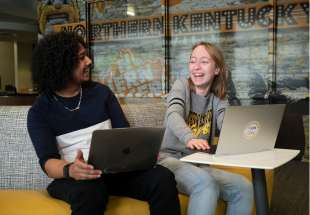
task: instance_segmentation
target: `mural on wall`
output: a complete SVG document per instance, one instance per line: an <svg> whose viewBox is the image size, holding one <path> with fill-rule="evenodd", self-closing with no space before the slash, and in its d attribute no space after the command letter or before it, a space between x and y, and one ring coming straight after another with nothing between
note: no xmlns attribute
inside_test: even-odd
<svg viewBox="0 0 310 215"><path fill-rule="evenodd" d="M185 0L169 0L169 7L172 7L179 4ZM162 5L165 6L165 0L162 0ZM187 3L189 2L187 1L186 1Z"/></svg>
<svg viewBox="0 0 310 215"><path fill-rule="evenodd" d="M242 0L235 2L231 8L231 2L219 1L215 5L206 0L199 3L193 0L169 0L171 39L170 47L171 55L169 81L181 77L188 78L188 63L192 45L203 40L211 42L220 47L225 56L228 70L228 86L229 94L238 99L250 99L238 103L243 105L256 104L251 98L260 95L268 97L274 81L277 87L277 92L289 99L296 100L309 97L308 73L309 69L309 47L307 43L309 39L309 2L303 1L278 1L276 8L272 8L270 3L255 1L262 4L250 4ZM110 86L117 96L137 97L142 96L160 96L158 90L163 90L163 82L165 78L162 71L152 69L152 75L145 79L149 81L159 77L160 86L155 84L156 89L148 82L143 84L149 87L143 91L131 88L127 82L136 87L142 85L138 69L136 72L137 82L128 79L127 72L119 73L112 69L111 65L124 57L120 53L130 50L128 55L143 59L154 59L158 56L164 58L164 50L159 41L155 50L151 39L160 39L164 36L163 1L158 0L151 2L143 0L138 2L133 0L107 1L87 0L38 0L38 16L39 28L42 34L61 30L78 32L82 37L86 38L85 11L85 2L91 2L92 53L94 64L94 73L95 79ZM276 79L272 75L269 63L271 54L269 50L270 41L268 29L275 24L278 28L277 43L278 50L275 55L277 71ZM145 40L144 47L133 47L133 40L141 41ZM132 18L126 14L130 10L134 11L136 15ZM100 48L110 50L107 52L97 52ZM117 85L118 81L121 76L124 84ZM273 16L276 10L277 17ZM296 31L290 31L296 27ZM154 90L153 94L148 90Z"/></svg>
<svg viewBox="0 0 310 215"><path fill-rule="evenodd" d="M163 80L165 80L164 62L161 55L159 55L152 59L146 58L136 57L134 53L131 48L121 48L119 51L119 57L115 60L110 61L108 69L103 73L101 77L95 76L92 78L93 80L104 84L110 87L117 97L152 97L156 98L164 96L164 84Z"/></svg>
<svg viewBox="0 0 310 215"><path fill-rule="evenodd" d="M77 0L38 0L37 9L37 19L39 27L39 34L43 34L41 35L47 34L51 32L54 32L54 25L58 25L81 22L80 21L80 12L77 4Z"/></svg>
<svg viewBox="0 0 310 215"><path fill-rule="evenodd" d="M238 103L243 105L256 104L251 98L259 95L268 97L272 83L272 73L268 65L269 59L269 39L268 28L276 23L278 29L289 29L295 27L308 29L309 3L304 1L279 2L276 8L278 16L274 20L274 9L267 3L253 5L245 5L239 2L241 6L229 7L214 8L207 4L198 6L194 1L183 1L170 1L170 10L175 13L170 14L171 42L171 67L170 79L174 80L179 77L188 77L188 58L190 54L192 45L202 40L206 40L219 46L225 55L228 71L229 94L239 99L250 99ZM136 16L130 19L126 14L127 8L134 8L135 12L142 14L142 7L158 9L158 0L151 3L144 3L133 5L131 1L110 1L105 3L92 1L91 12L93 18L91 23L93 48L101 46L111 50L108 54L118 58L117 52L123 47L131 47L134 40L160 38L164 35L163 26L164 22L162 15L143 17ZM293 39L289 36L283 38L283 42L294 39L294 43L285 48L281 47L283 34L279 35L278 43L279 49L276 56L278 65L278 72L282 77L277 77L277 91L281 94L285 94L287 98L297 100L309 96L307 83L308 77L303 71L308 71L307 63L309 60L303 56L309 56L308 46L300 51L300 47L305 45L303 30L297 32ZM55 31L65 30L78 32L81 36L86 37L86 26L84 22L55 26ZM100 70L96 64L94 74L98 77L104 76L107 72L107 66L113 59L101 58L99 53L94 50L95 56L101 63L100 67L105 67ZM117 95L136 96L146 94L136 93L129 93L127 87L123 94L119 94L119 90L112 85ZM280 63L289 59L293 63L285 67L286 73L282 75L280 69ZM116 11L121 18L116 20L111 19ZM288 57L287 50L298 55ZM125 42L119 47L114 43L121 41ZM153 42L149 42L146 47L151 46ZM163 49L159 55L164 56ZM143 54L135 52L136 56ZM144 50L150 54L149 50L153 49ZM222 3L216 6L224 6ZM95 58L94 62L99 62ZM102 82L101 78L97 79Z"/></svg>
<svg viewBox="0 0 310 215"><path fill-rule="evenodd" d="M103 14L104 13L105 5L108 6L109 6L116 2L113 0L100 1L96 0L88 0L88 2L92 3L91 6L91 17L90 17L92 21L94 18L94 11L96 15L101 14Z"/></svg>
<svg viewBox="0 0 310 215"><path fill-rule="evenodd" d="M253 5L238 7L234 7L206 10L208 11L195 11L172 14L171 13L169 19L172 20L170 36L190 36L200 34L235 32L255 30L262 30L267 29L275 22L278 29L282 28L305 27L309 26L309 2L294 3L290 2L286 2L276 6L277 14L276 20L273 20L269 17L270 13L274 13L272 7L268 4ZM104 42L139 39L156 38L164 36L163 25L163 16L138 17L105 21L92 21L91 25L92 31L92 42ZM71 30L76 31L80 29L86 30L86 23L80 23L78 24L71 24L55 26L55 31L65 30ZM100 6L94 6L93 3L92 10L93 14L93 8L97 8Z"/></svg>

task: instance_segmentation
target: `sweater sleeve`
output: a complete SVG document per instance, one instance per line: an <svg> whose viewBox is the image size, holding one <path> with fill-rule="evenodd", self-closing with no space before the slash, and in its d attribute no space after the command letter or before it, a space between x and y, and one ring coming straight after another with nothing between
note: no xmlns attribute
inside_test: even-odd
<svg viewBox="0 0 310 215"><path fill-rule="evenodd" d="M28 113L27 122L27 124L28 132L34 147L37 155L39 159L39 163L43 171L47 174L45 170L45 165L46 161L53 158L57 159L61 159L61 157L59 153L56 141L56 138L50 126L42 114L38 110L31 108Z"/></svg>
<svg viewBox="0 0 310 215"><path fill-rule="evenodd" d="M187 144L191 139L196 138L196 136L187 125L185 122L185 110L186 94L184 88L185 87L183 82L179 80L177 80L174 84L172 89L167 99L167 109L165 121L165 125L182 143Z"/></svg>
<svg viewBox="0 0 310 215"><path fill-rule="evenodd" d="M217 107L217 126L220 131L222 126L222 125L226 109L227 106L229 105L228 100L229 99L225 98L221 100L220 101Z"/></svg>
<svg viewBox="0 0 310 215"><path fill-rule="evenodd" d="M117 99L114 94L110 89L110 88L106 86L106 87L108 94L108 105L107 103L108 108L107 108L108 110L112 126L112 128L119 128L130 127L130 125L126 118L122 109Z"/></svg>

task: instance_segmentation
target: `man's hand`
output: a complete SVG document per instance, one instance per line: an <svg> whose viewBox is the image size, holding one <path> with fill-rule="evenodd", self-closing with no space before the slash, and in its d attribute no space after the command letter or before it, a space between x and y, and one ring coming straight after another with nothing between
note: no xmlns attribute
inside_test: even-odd
<svg viewBox="0 0 310 215"><path fill-rule="evenodd" d="M160 161L160 155L158 155L157 161Z"/></svg>
<svg viewBox="0 0 310 215"><path fill-rule="evenodd" d="M195 149L202 150L210 149L210 147L207 141L202 139L198 139L194 138L195 139L191 139L187 144L188 147L192 149L197 148Z"/></svg>
<svg viewBox="0 0 310 215"><path fill-rule="evenodd" d="M102 173L100 170L94 170L94 167L91 165L85 164L82 151L79 148L77 151L77 155L73 164L70 166L69 171L69 176L77 180L88 180L100 178Z"/></svg>

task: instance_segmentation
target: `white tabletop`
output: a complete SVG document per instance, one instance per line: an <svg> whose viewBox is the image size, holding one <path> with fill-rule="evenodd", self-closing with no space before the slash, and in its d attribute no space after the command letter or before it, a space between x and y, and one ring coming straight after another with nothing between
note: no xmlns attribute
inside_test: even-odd
<svg viewBox="0 0 310 215"><path fill-rule="evenodd" d="M273 151L269 151L253 153L226 156L216 157L211 156L201 152L189 155L181 159L181 161L206 164L217 165L231 166L240 167L252 168L263 169L273 169L284 164L294 158L301 151L297 150L279 149L274 149Z"/></svg>

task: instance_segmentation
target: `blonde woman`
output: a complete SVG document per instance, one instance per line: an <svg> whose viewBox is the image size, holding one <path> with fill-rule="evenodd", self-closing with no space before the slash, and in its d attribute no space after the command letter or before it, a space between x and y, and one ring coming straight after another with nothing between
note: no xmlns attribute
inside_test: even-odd
<svg viewBox="0 0 310 215"><path fill-rule="evenodd" d="M159 164L166 167L175 174L177 185L179 192L190 196L190 200L187 214L192 215L214 215L216 211L218 197L219 198L227 201L227 208L226 215L250 215L252 211L253 201L253 190L251 182L241 175L218 169L212 168L208 165L193 164L180 161L179 159L193 153L186 147L207 150L213 142L216 127L220 130L222 126L223 119L228 102L226 97L227 93L226 88L227 83L226 79L225 62L222 52L216 46L206 42L201 42L193 47L189 63L190 78L176 80L170 93L167 99L167 104L168 108L166 114L165 122L167 129L164 137L160 155L162 156Z"/></svg>

